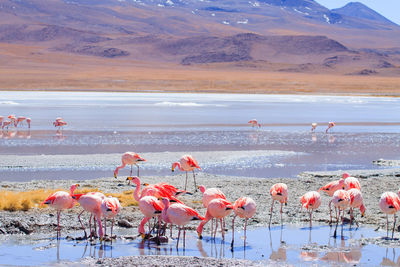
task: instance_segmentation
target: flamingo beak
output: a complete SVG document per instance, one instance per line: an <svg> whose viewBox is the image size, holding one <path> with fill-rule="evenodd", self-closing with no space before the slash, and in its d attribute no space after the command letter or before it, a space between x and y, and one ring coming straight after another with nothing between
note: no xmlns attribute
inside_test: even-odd
<svg viewBox="0 0 400 267"><path fill-rule="evenodd" d="M142 233L139 235L143 238L141 239L145 239L145 235L146 234Z"/></svg>
<svg viewBox="0 0 400 267"><path fill-rule="evenodd" d="M361 217L364 217L366 215L363 213L361 213Z"/></svg>
<svg viewBox="0 0 400 267"><path fill-rule="evenodd" d="M198 237L199 239L203 239L202 235L200 234L202 233L198 233Z"/></svg>
<svg viewBox="0 0 400 267"><path fill-rule="evenodd" d="M114 178L117 179L117 175L115 174L114 173Z"/></svg>
<svg viewBox="0 0 400 267"><path fill-rule="evenodd" d="M172 167L171 171L174 172L174 168Z"/></svg>

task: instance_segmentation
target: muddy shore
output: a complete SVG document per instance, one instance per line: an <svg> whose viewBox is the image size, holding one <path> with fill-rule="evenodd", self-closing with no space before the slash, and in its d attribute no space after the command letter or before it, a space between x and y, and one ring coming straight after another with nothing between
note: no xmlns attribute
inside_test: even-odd
<svg viewBox="0 0 400 267"><path fill-rule="evenodd" d="M300 174L298 179L285 178L273 179L265 179L245 177L235 177L198 173L197 178L198 184L220 188L226 195L228 199L233 202L241 196L250 196L257 202L257 214L248 222L249 227L267 226L270 212L271 200L268 189L275 183L282 182L287 183L289 192L288 205L283 207L283 223L297 225L302 228L308 226L309 215L305 212L299 213L299 198L307 191L316 190L327 183L341 176L341 172L310 172ZM360 179L366 210L365 217L361 217L359 211L356 211L356 217L361 226L371 227L375 229L386 229L386 216L380 211L378 203L381 194L386 191L392 191L397 192L399 184L400 169L391 169L389 170L357 171L349 172ZM56 225L56 212L50 208L34 208L28 211L18 211L14 212L0 211L0 234L42 234L55 235ZM73 183L80 183L82 188L93 187L107 193L120 192L132 189L122 177L117 180L111 177L93 180L69 180L57 181L56 185L53 181L35 181L23 183L1 182L0 189L22 191L44 188L68 188ZM128 228L129 236L136 237L138 232L137 228L143 216L137 206L125 207L115 222L114 229ZM81 229L76 215L82 210L77 206L70 210L61 213L62 236L76 236L77 231ZM138 257L122 257L116 261L109 259L84 259L81 264L86 265L107 266L111 264L118 266L124 266L129 263L136 263ZM165 259L165 257L153 257L151 262L147 262L149 266L161 265L165 266L174 263L182 266L190 263L195 266L198 259L194 257L176 257L177 259ZM317 224L327 225L329 221L329 212L328 203L330 199L327 195L322 193L322 206L313 215L313 221ZM184 182L184 174L164 177L142 177L142 182L151 183L166 181L178 187L182 187ZM198 210L200 214L204 215L206 211L202 206L202 194L198 191L191 195L186 195L181 198L186 204ZM271 221L275 225L280 225L279 212L279 205L275 204L274 214ZM245 264L231 260L219 260L218 264L224 266L231 266ZM211 266L216 264L212 259L207 259L196 265ZM236 229L244 226L244 220L236 219ZM206 225L203 235L210 235L210 226ZM190 231L195 231L198 223L192 223L189 227ZM232 214L227 221L227 228L230 232ZM190 178L188 187L189 191L194 187ZM395 237L400 237L398 228L395 233ZM88 215L82 215L83 220L88 220ZM364 240L368 243L376 242L376 240ZM391 246L390 242L386 245Z"/></svg>

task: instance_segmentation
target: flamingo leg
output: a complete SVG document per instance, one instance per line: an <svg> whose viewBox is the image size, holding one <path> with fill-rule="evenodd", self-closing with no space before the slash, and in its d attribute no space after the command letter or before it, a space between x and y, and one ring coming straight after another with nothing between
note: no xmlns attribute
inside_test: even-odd
<svg viewBox="0 0 400 267"><path fill-rule="evenodd" d="M106 217L104 217L104 236L106 236Z"/></svg>
<svg viewBox="0 0 400 267"><path fill-rule="evenodd" d="M181 228L182 227L178 226L179 229L178 234L178 238L177 242L176 247L178 250L180 236L181 232Z"/></svg>
<svg viewBox="0 0 400 267"><path fill-rule="evenodd" d="M131 177L132 175L133 169L133 165L131 165L130 174ZM130 181L129 180L129 182L130 182Z"/></svg>
<svg viewBox="0 0 400 267"><path fill-rule="evenodd" d="M213 230L214 218L212 218L211 221L211 238L213 235Z"/></svg>
<svg viewBox="0 0 400 267"><path fill-rule="evenodd" d="M234 224L236 216L237 215L235 215L232 220L232 237L231 246L231 250L233 250L234 238Z"/></svg>
<svg viewBox="0 0 400 267"><path fill-rule="evenodd" d="M185 186L185 190L186 192L187 184L188 174L186 170L186 177Z"/></svg>
<svg viewBox="0 0 400 267"><path fill-rule="evenodd" d="M113 228L114 222L114 218L112 219L111 232L111 238L113 238Z"/></svg>
<svg viewBox="0 0 400 267"><path fill-rule="evenodd" d="M244 247L245 245L245 244L247 236L246 232L247 226L247 222L248 218L245 219L244 235Z"/></svg>
<svg viewBox="0 0 400 267"><path fill-rule="evenodd" d="M276 200L273 200L271 206L270 213L269 228L270 228L272 217L274 202Z"/></svg>
<svg viewBox="0 0 400 267"><path fill-rule="evenodd" d="M193 171L194 184L195 188L195 192L197 192L197 187L195 173L193 169L192 173Z"/></svg>
<svg viewBox="0 0 400 267"><path fill-rule="evenodd" d="M224 241L224 230L223 227L224 229L222 219L220 219L221 228L222 238Z"/></svg>
<svg viewBox="0 0 400 267"><path fill-rule="evenodd" d="M136 164L137 168L137 175L139 178L139 166L140 165Z"/></svg>
<svg viewBox="0 0 400 267"><path fill-rule="evenodd" d="M93 216L91 213L89 220L89 227L90 233L89 237L92 238L91 222L92 216Z"/></svg>
<svg viewBox="0 0 400 267"><path fill-rule="evenodd" d="M339 218L337 212L336 215L336 224L334 234L335 239L337 235L337 230ZM339 217L340 215L340 208L339 210Z"/></svg>
<svg viewBox="0 0 400 267"><path fill-rule="evenodd" d="M183 226L184 235L183 246L185 249L185 245L186 231L185 226Z"/></svg>
<svg viewBox="0 0 400 267"><path fill-rule="evenodd" d="M331 201L330 199L329 204L330 218L329 225L333 224L332 223L332 208L331 210L332 199Z"/></svg>
<svg viewBox="0 0 400 267"><path fill-rule="evenodd" d="M342 217L341 218L342 220L341 233L343 239L343 234L344 220L344 214L345 210L343 210Z"/></svg>
<svg viewBox="0 0 400 267"><path fill-rule="evenodd" d="M59 225L59 220L61 211L57 211L57 239L59 239L59 234L60 230Z"/></svg>
<svg viewBox="0 0 400 267"><path fill-rule="evenodd" d="M310 230L312 227L312 209L309 213L310 217Z"/></svg>
<svg viewBox="0 0 400 267"><path fill-rule="evenodd" d="M86 239L87 238L87 234L84 226L80 218L81 214L85 211L84 210L78 215L78 219L84 231L84 238Z"/></svg>
<svg viewBox="0 0 400 267"><path fill-rule="evenodd" d="M218 219L216 219L216 223L215 228L214 237L213 235L214 240L215 240L218 227Z"/></svg>
<svg viewBox="0 0 400 267"><path fill-rule="evenodd" d="M392 240L394 237L394 232L396 221L396 216L397 215L393 214L394 220L392 234Z"/></svg>
<svg viewBox="0 0 400 267"><path fill-rule="evenodd" d="M281 203L280 215L281 223L281 227L283 224L282 216L283 210L283 203Z"/></svg>

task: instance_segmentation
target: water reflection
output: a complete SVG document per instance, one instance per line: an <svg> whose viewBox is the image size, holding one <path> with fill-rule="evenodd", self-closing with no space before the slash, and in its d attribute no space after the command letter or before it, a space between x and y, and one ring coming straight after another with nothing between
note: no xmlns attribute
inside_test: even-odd
<svg viewBox="0 0 400 267"><path fill-rule="evenodd" d="M382 266L400 266L400 257L397 258L397 261L396 259L396 255L395 248L389 249L390 248L386 248L386 253L385 257L382 260L380 264ZM390 249L392 252L391 258L389 254L388 256Z"/></svg>
<svg viewBox="0 0 400 267"><path fill-rule="evenodd" d="M287 259L286 249L284 245L285 245L285 243L282 239L283 229L282 225L280 228L280 235L279 246L277 250L274 250L273 245L272 237L271 234L271 230L269 229L270 246L271 252L269 259L275 261L286 261Z"/></svg>

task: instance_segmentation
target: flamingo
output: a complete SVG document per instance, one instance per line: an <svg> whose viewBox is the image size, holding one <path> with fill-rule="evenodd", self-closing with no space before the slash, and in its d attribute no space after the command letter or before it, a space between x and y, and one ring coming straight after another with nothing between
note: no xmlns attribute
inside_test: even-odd
<svg viewBox="0 0 400 267"><path fill-rule="evenodd" d="M187 187L188 171L192 171L194 180L195 192L197 192L197 187L195 178L195 174L194 169L196 169L196 168L201 170L200 166L199 166L197 161L190 155L184 155L180 158L179 162L174 162L172 165L172 172L174 172L175 168L178 167L181 171L185 171L186 173L185 192Z"/></svg>
<svg viewBox="0 0 400 267"><path fill-rule="evenodd" d="M225 230L223 226L222 219L229 215L232 212L233 206L230 202L224 199L217 198L212 200L208 203L208 205L206 213L205 218L199 225L197 229L197 232L200 239L202 239L202 233L204 226L207 222L213 218L220 219L222 237L224 240L224 230ZM215 233L217 232L218 226L217 224ZM215 239L215 234L214 237Z"/></svg>
<svg viewBox="0 0 400 267"><path fill-rule="evenodd" d="M165 184L169 186L167 187L157 187L153 185L149 185L145 186L141 193L140 191L141 187L141 183L139 178L134 176L135 177L128 177L127 179L135 185L136 185L136 188L133 193L133 196L136 201L138 201L145 196L153 196L157 198L168 197L166 198L171 199L176 202L181 203L181 201L176 198L175 197L173 192L176 191L171 188L175 188L177 192L179 190L177 189L171 185Z"/></svg>
<svg viewBox="0 0 400 267"><path fill-rule="evenodd" d="M326 133L328 133L328 130L336 125L334 122L329 122L328 124L328 128L326 129Z"/></svg>
<svg viewBox="0 0 400 267"><path fill-rule="evenodd" d="M32 127L31 126L31 118L27 117L29 118L26 118L26 121L28 125L28 128Z"/></svg>
<svg viewBox="0 0 400 267"><path fill-rule="evenodd" d="M251 124L252 127L259 127L260 129L261 125L261 123L260 125L256 119L253 119L251 120L247 123Z"/></svg>
<svg viewBox="0 0 400 267"><path fill-rule="evenodd" d="M103 199L102 199L100 195L95 193L96 192L89 192L91 193L83 194L74 194L73 197L80 205L83 209L83 210L78 216L79 221L84 231L85 238L87 238L87 234L85 229L80 218L81 214L85 211L88 211L91 215L89 221L90 232L90 236L92 236L91 229L91 219L93 215L96 219L99 226L98 235L99 233L100 240L102 240L103 236L103 230L101 222L101 204Z"/></svg>
<svg viewBox="0 0 400 267"><path fill-rule="evenodd" d="M343 210L342 219L342 226L341 231L342 229L342 236L343 234L344 212L350 205L351 201L351 200L349 192L341 189L339 190L337 190L333 195L332 204L338 209L338 213L336 217L336 225L334 233L334 237L336 237L337 228L339 219L340 218L341 210Z"/></svg>
<svg viewBox="0 0 400 267"><path fill-rule="evenodd" d="M223 192L220 190L216 188L207 188L206 190L205 186L201 185L197 188L203 193L202 203L203 201L203 207L207 208L209 202L212 200L217 198L226 199L226 198Z"/></svg>
<svg viewBox="0 0 400 267"><path fill-rule="evenodd" d="M345 190L349 190L353 188L360 190L361 190L361 186L359 180L357 178L353 177L351 177L348 173L344 173L342 177L344 178L344 184Z"/></svg>
<svg viewBox="0 0 400 267"><path fill-rule="evenodd" d="M301 197L300 201L301 205L301 210L304 206L306 208L309 213L310 219L310 230L312 227L312 212L317 209L318 209L321 203L321 197L319 193L315 191L311 191L306 193Z"/></svg>
<svg viewBox="0 0 400 267"><path fill-rule="evenodd" d="M344 179L345 173L342 178L340 180L334 181L331 182L320 188L318 191L323 191L327 193L330 197L333 197L334 194L337 190L346 188L345 187L344 184ZM332 222L332 210L331 208L332 200L329 201L330 219L329 224L333 223ZM337 213L336 208L335 209L335 213Z"/></svg>
<svg viewBox="0 0 400 267"><path fill-rule="evenodd" d="M147 160L143 158L138 155L137 153L133 152L126 152L121 156L122 165L118 166L115 170L114 173L114 177L117 178L118 173L120 169L125 168L126 165L131 165L130 176L132 176L132 171L133 165L136 165L137 169L137 176L139 176L139 165L136 163L145 161Z"/></svg>
<svg viewBox="0 0 400 267"><path fill-rule="evenodd" d="M0 126L2 126L2 121L3 123L4 117L3 116L0 116Z"/></svg>
<svg viewBox="0 0 400 267"><path fill-rule="evenodd" d="M102 200L101 207L101 211L104 218L104 233L106 236L106 220L108 219L112 219L111 230L111 238L113 238L113 234L112 236L113 230L114 220L116 216L120 211L122 207L121 206L119 201L118 198L112 197L107 197Z"/></svg>
<svg viewBox="0 0 400 267"><path fill-rule="evenodd" d="M360 190L356 188L352 188L348 190L347 190L350 195L350 226L354 218L353 213L354 208L359 208L361 213L361 216L364 217L365 211L366 209L363 203L363 199L362 194ZM356 222L358 226L358 222L356 220Z"/></svg>
<svg viewBox="0 0 400 267"><path fill-rule="evenodd" d="M17 123L17 121L16 123L17 119L16 116L13 114L9 115L8 117L13 125L14 125L15 128Z"/></svg>
<svg viewBox="0 0 400 267"><path fill-rule="evenodd" d="M172 224L178 225L179 228L177 244L176 246L178 249L181 230L183 228L184 235L184 239L183 243L185 248L185 240L186 230L185 225L191 221L198 220L204 220L204 218L199 215L197 211L181 203L177 203L170 205L170 200L167 198L162 198L162 202L164 206L162 213L163 218L167 218L168 222Z"/></svg>
<svg viewBox="0 0 400 267"><path fill-rule="evenodd" d="M270 194L272 198L272 201L270 213L269 228L270 228L272 217L274 203L275 201L279 201L281 204L280 214L281 216L281 225L282 223L282 217L283 209L282 211L283 205L283 204L287 205L287 197L288 193L287 189L287 185L283 183L278 183L271 186L270 190Z"/></svg>
<svg viewBox="0 0 400 267"><path fill-rule="evenodd" d="M316 124L315 122L311 124L312 128L311 127L311 132L314 132L317 126L317 122Z"/></svg>
<svg viewBox="0 0 400 267"><path fill-rule="evenodd" d="M240 197L240 198L236 200L233 206L233 208L235 215L232 221L232 237L231 248L233 248L234 240L234 224L236 216L238 216L245 219L244 234L244 244L246 241L246 234L247 222L249 218L253 217L256 212L256 204L255 202L252 198L248 197Z"/></svg>
<svg viewBox="0 0 400 267"><path fill-rule="evenodd" d="M26 117L22 116L18 116L16 119L16 126L17 128L18 124L21 124L22 127L23 123L26 119Z"/></svg>
<svg viewBox="0 0 400 267"><path fill-rule="evenodd" d="M70 186L70 193L63 191L58 191L52 194L43 201L42 204L44 204L49 205L57 210L57 238L59 238L60 227L59 226L59 221L60 215L62 210L74 208L72 207L75 205L75 201L72 197L73 194L75 190L79 185L80 184L75 184Z"/></svg>
<svg viewBox="0 0 400 267"><path fill-rule="evenodd" d="M60 131L61 128L63 128L63 126L67 125L67 122L66 122L62 120L55 120L57 121L53 122L54 127L58 127Z"/></svg>
<svg viewBox="0 0 400 267"><path fill-rule="evenodd" d="M162 211L164 207L161 201L159 201L156 197L152 196L143 196L139 201L139 207L140 211L144 214L145 217L141 222L138 230L143 239L146 237L145 232L144 226L152 217L161 215ZM149 231L149 236L150 234L150 229Z"/></svg>
<svg viewBox="0 0 400 267"><path fill-rule="evenodd" d="M387 218L387 235L388 237L389 227L388 214L393 214L394 221L393 223L392 238L393 240L396 220L396 215L395 217L396 212L400 210L400 199L395 193L391 192L386 192L381 195L381 196L379 204L381 211L385 213Z"/></svg>
<svg viewBox="0 0 400 267"><path fill-rule="evenodd" d="M11 125L12 122L10 121L4 121L2 124L2 128L3 130L6 126L7 130L10 124Z"/></svg>

